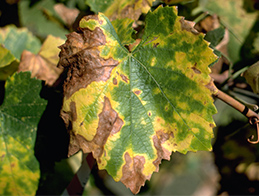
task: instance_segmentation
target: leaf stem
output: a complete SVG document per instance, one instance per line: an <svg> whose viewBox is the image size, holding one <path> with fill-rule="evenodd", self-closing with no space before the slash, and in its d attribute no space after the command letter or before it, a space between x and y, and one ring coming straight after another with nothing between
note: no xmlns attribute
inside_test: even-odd
<svg viewBox="0 0 259 196"><path fill-rule="evenodd" d="M213 81L211 81L207 86L207 88L209 88L215 97L218 98L232 107L244 115L249 119L249 123L252 125L256 125L257 133L257 139L254 141L250 140L254 138L254 135L251 136L248 140L248 142L252 144L256 144L259 143L259 116L257 113L250 109L246 106L238 101L232 97L223 92L216 87Z"/></svg>
<svg viewBox="0 0 259 196"><path fill-rule="evenodd" d="M230 96L220 90L217 90L219 91L215 94L213 95L223 101L229 105L234 108L238 111L245 115L246 117L250 119L250 118L254 118L259 119L259 115L250 109L246 106Z"/></svg>

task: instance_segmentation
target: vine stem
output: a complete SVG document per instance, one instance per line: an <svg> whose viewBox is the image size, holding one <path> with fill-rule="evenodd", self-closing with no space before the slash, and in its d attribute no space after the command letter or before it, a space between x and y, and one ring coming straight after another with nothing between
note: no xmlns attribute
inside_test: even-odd
<svg viewBox="0 0 259 196"><path fill-rule="evenodd" d="M210 89L214 97L218 98L238 111L244 115L249 119L249 123L252 125L256 125L257 133L257 139L256 141L252 141L250 140L254 138L254 135L251 136L251 139L248 139L248 143L249 142L253 144L259 143L259 115L255 112L232 97L223 92L217 88L212 80L206 87Z"/></svg>
<svg viewBox="0 0 259 196"><path fill-rule="evenodd" d="M91 153L87 154L83 154L82 164L81 165L77 172L74 176L70 183L66 188L61 195L62 196L71 196L78 195L78 196L83 194L84 188L86 184L88 181L91 171L94 166L96 162Z"/></svg>

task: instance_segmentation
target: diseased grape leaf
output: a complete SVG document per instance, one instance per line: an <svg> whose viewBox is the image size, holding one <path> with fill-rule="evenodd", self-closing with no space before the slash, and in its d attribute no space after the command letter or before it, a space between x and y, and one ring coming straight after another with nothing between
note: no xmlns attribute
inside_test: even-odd
<svg viewBox="0 0 259 196"><path fill-rule="evenodd" d="M31 51L33 53L37 53L39 49L41 44L39 40L35 37L25 28L16 28L16 27L12 25L1 28L0 29L0 80L5 80L16 71L17 71L20 59L21 54L24 49Z"/></svg>
<svg viewBox="0 0 259 196"><path fill-rule="evenodd" d="M129 45L135 42L135 41L132 37L132 36L135 32L133 28L131 28L133 24L134 20L127 18L123 19L120 19L114 20L111 22L117 34L118 35L122 45Z"/></svg>
<svg viewBox="0 0 259 196"><path fill-rule="evenodd" d="M191 1L189 0L162 0L163 2L170 5L171 4L175 4Z"/></svg>
<svg viewBox="0 0 259 196"><path fill-rule="evenodd" d="M46 101L40 98L39 94L41 87L41 81L30 78L30 73L26 72L22 72L20 73L16 73L11 77L7 79L5 89L5 99L0 108L0 184L0 195L35 195L37 188L39 176L39 165L34 155L34 150L33 150L35 141L37 124L46 106Z"/></svg>
<svg viewBox="0 0 259 196"><path fill-rule="evenodd" d="M211 150L211 139L213 135L212 129L215 125L212 116L216 112L210 90L206 86L211 82L209 65L217 59L212 50L208 47L209 43L204 40L204 34L194 34L187 30L182 18L177 16L177 9L173 7L158 7L155 11L149 12L146 18L145 32L139 44L133 47L130 53L121 42L120 38L117 34L118 28L114 29L108 18L101 13L97 16L89 16L82 19L80 23L81 29L68 35L66 43L61 46L60 60L59 65L68 69L67 78L64 84L64 100L61 115L70 132L70 139L69 154L71 155L81 149L85 152L92 152L94 157L97 161L99 169L106 169L111 176L117 181L122 181L133 193L137 193L154 171L158 171L161 160L165 159L169 160L172 151L178 151L184 154L188 151Z"/></svg>
<svg viewBox="0 0 259 196"><path fill-rule="evenodd" d="M26 50L23 51L21 58L21 60L18 71L31 71L31 76L46 81L46 84L52 86L59 76L63 70L61 67L57 67L57 64L59 59L58 55L60 51L58 47L60 45L65 42L64 41L64 40L57 37L55 37L51 35L49 35L46 39L41 48L38 54L34 54Z"/></svg>
<svg viewBox="0 0 259 196"><path fill-rule="evenodd" d="M101 0L86 0L87 4L90 6L92 11L96 13L101 12L105 14L110 20L118 19L129 18L136 20L138 20L139 16L143 13L147 13L150 9L154 0L109 0L105 1Z"/></svg>

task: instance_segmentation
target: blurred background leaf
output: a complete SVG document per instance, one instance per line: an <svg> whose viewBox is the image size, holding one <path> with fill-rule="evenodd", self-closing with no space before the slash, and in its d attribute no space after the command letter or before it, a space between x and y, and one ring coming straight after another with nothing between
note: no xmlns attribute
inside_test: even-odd
<svg viewBox="0 0 259 196"><path fill-rule="evenodd" d="M33 53L37 53L39 51L41 44L39 40L30 32L25 28L18 28L13 25L10 25L3 28L0 28L0 61L0 80L5 80L16 71L17 71L20 60L21 54L25 49Z"/></svg>
<svg viewBox="0 0 259 196"><path fill-rule="evenodd" d="M0 195L34 195L37 189L39 176L39 165L34 155L34 148L36 133L36 128L43 111L46 105L46 101L40 98L39 94L41 87L41 82L35 79L30 79L30 73L26 72L20 72L22 73L17 73L7 80L5 87L6 93L4 102L0 109L0 134L1 132L0 142L1 146L0 151Z"/></svg>

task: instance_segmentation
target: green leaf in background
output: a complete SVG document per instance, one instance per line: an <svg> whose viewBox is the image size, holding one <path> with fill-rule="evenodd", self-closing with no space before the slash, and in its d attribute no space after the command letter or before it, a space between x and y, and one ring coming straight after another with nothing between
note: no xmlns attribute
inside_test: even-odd
<svg viewBox="0 0 259 196"><path fill-rule="evenodd" d="M230 38L228 46L228 52L229 56L233 63L240 60L240 50L246 39L250 33L257 33L255 32L250 32L252 27L254 26L258 16L258 12L248 13L244 8L247 1L239 0L216 0L218 1L212 0L199 0L199 7L193 10L193 15L201 11L203 12L207 11L211 14L217 14L219 17L221 22L230 32ZM249 44L252 45L251 41Z"/></svg>
<svg viewBox="0 0 259 196"><path fill-rule="evenodd" d="M90 6L92 11L96 13L101 12L105 14L110 20L126 18L130 18L136 20L138 20L139 16L143 13L147 13L150 9L154 0L109 0L105 1L101 0L87 0L86 3Z"/></svg>
<svg viewBox="0 0 259 196"><path fill-rule="evenodd" d="M5 91L5 99L0 108L0 184L0 195L34 195L37 189L39 176L39 165L34 155L34 147L37 125L46 105L46 101L40 98L39 93L41 89L41 81L34 79L30 79L30 72L21 72L15 74L6 81Z"/></svg>
<svg viewBox="0 0 259 196"><path fill-rule="evenodd" d="M218 45L223 38L225 33L225 31L223 27L220 27L216 29L208 32L205 36L204 39L208 41L209 43L210 41L210 46L214 48L215 47Z"/></svg>
<svg viewBox="0 0 259 196"><path fill-rule="evenodd" d="M257 62L249 67L243 74L243 75L247 81L247 82L251 87L254 93L259 94L259 61L257 61Z"/></svg>
<svg viewBox="0 0 259 196"><path fill-rule="evenodd" d="M67 34L70 32L64 28L58 19L57 20L58 16L55 12L54 9L55 1L53 0L43 0L45 1L40 1L36 3L31 7L30 6L30 1L20 1L19 4L19 15L21 20L21 24L26 27L36 35L39 36L44 39L50 34L57 37L61 37L61 38L65 39L65 34Z"/></svg>
<svg viewBox="0 0 259 196"><path fill-rule="evenodd" d="M179 151L184 154L188 151L211 150L211 139L213 135L212 129L215 125L212 116L216 112L210 90L206 86L211 82L209 65L217 59L205 40L203 34L194 34L185 30L183 18L177 16L177 11L175 7L159 7L153 12L149 12L146 18L145 32L140 43L129 52L123 45L120 39L123 35L118 36L109 19L102 14L83 18L80 22L81 31L70 33L66 42L61 48L59 65L68 68L68 76L64 86L64 100L61 114L70 132L70 156L81 148L85 152L92 152L97 161L99 169L106 169L111 176L117 181L122 181L133 193L137 193L146 180L151 178L152 173L159 170L159 165L162 159L170 159L171 152Z"/></svg>
<svg viewBox="0 0 259 196"><path fill-rule="evenodd" d="M21 54L25 49L33 53L37 53L39 51L41 44L39 40L35 37L25 28L18 28L14 26L10 25L3 28L0 28L0 80L5 80L17 70L21 55Z"/></svg>

